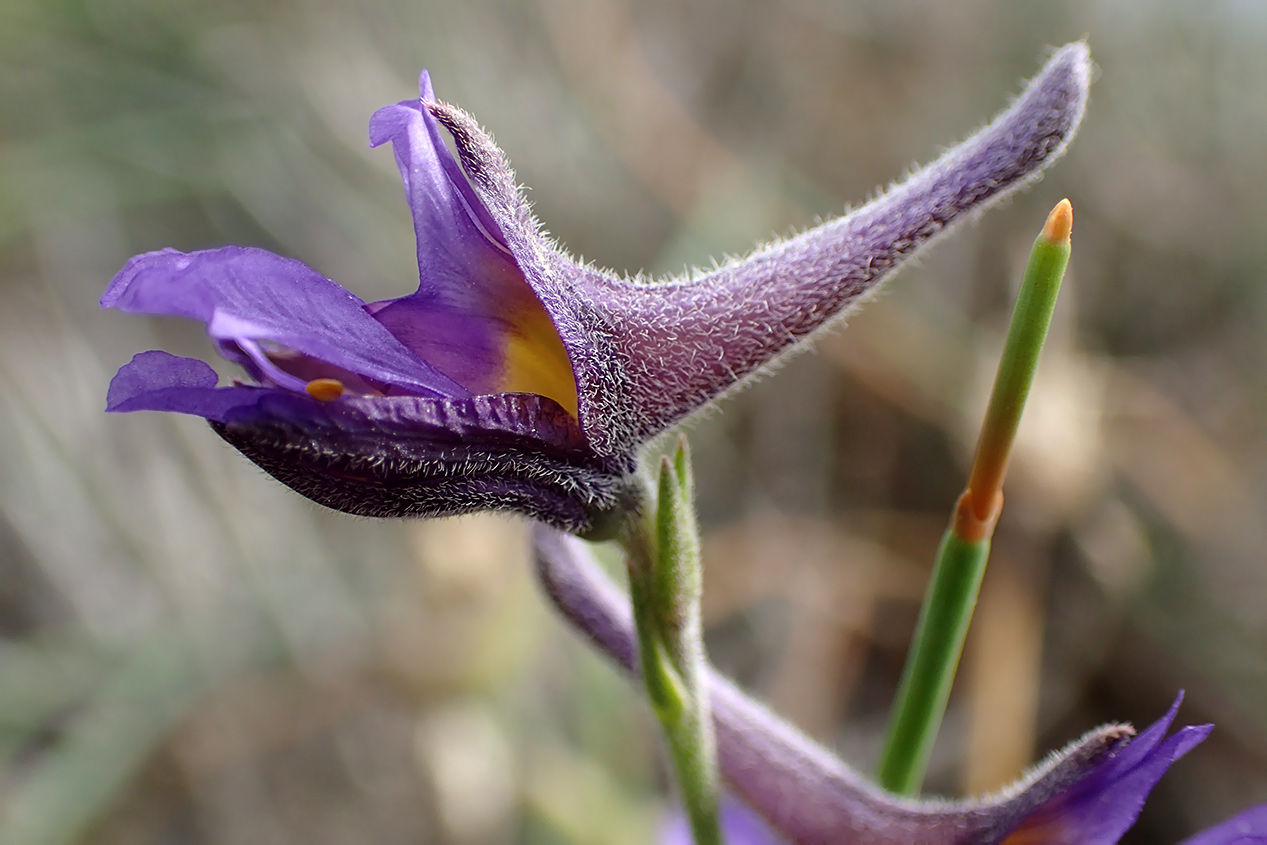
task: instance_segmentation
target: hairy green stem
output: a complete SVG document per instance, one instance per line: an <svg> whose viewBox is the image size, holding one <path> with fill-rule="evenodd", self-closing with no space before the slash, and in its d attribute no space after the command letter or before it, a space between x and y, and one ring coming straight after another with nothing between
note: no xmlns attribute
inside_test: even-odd
<svg viewBox="0 0 1267 845"><path fill-rule="evenodd" d="M693 512L693 485L684 440L673 458L662 461L655 513L629 512L619 535L626 552L633 613L638 637L640 668L651 707L661 725L679 789L696 845L722 845L718 808L718 780L712 718L708 699L700 608L701 570L698 535Z"/></svg>

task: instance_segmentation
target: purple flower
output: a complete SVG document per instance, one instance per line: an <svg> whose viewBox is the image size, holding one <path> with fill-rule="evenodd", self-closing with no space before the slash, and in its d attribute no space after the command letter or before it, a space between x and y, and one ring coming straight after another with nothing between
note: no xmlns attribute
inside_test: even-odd
<svg viewBox="0 0 1267 845"><path fill-rule="evenodd" d="M1216 826L1184 840L1180 845L1262 845L1267 842L1267 804L1253 807Z"/></svg>
<svg viewBox="0 0 1267 845"><path fill-rule="evenodd" d="M203 415L220 435L280 480L317 502L351 513L378 516L454 514L484 508L514 509L573 532L593 531L628 503L631 476L644 443L798 348L954 222L1030 180L1062 152L1082 117L1090 74L1088 48L1079 42L1060 49L1014 104L979 133L855 212L696 277L654 283L617 277L573 260L543 235L518 189L504 155L465 112L435 101L425 73L420 98L381 109L370 121L370 144L392 143L415 224L420 283L414 294L369 305L304 264L258 249L230 247L187 254L166 250L134 257L110 284L101 305L135 313L175 315L203 321L220 355L242 366L247 381L221 387L208 364L159 352L142 353L121 369L109 388L108 411L161 410ZM441 126L454 138L461 164L445 148Z"/></svg>
<svg viewBox="0 0 1267 845"><path fill-rule="evenodd" d="M1174 762L1210 734L1211 725L1185 727L1166 737L1182 699L1180 694L1166 715L1137 736L1129 725L1110 725L1094 730L1055 754L1019 782L995 795L973 801L911 800L884 793L856 771L773 714L714 672L708 677L720 771L730 790L791 842L872 845L1112 845L1135 822L1151 789ZM637 672L636 639L628 600L595 564L582 542L541 526L536 533L536 564L544 590L567 620L630 675ZM1229 845L1267 841L1267 805L1254 808L1188 841L1183 845ZM734 808L723 815L731 845L769 845L771 834Z"/></svg>
<svg viewBox="0 0 1267 845"><path fill-rule="evenodd" d="M1173 763L1206 738L1214 727L1210 725L1184 727L1166 737L1183 697L1181 692L1166 715L1128 742L1108 753L1081 779L1030 813L1009 835L1006 842L1018 845L1025 843L1049 843L1053 845L1116 842L1134 824L1151 790Z"/></svg>
<svg viewBox="0 0 1267 845"><path fill-rule="evenodd" d="M765 822L743 803L724 797L719 810L724 842L728 845L780 845L785 841L771 830ZM675 811L667 819L660 832L659 845L694 845L688 821L683 813Z"/></svg>

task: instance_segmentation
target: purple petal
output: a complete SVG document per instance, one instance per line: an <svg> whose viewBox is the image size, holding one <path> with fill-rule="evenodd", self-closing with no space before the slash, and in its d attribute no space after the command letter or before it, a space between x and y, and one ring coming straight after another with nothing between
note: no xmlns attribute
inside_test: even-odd
<svg viewBox="0 0 1267 845"><path fill-rule="evenodd" d="M1177 714L1185 694L1180 690L1168 712L1114 753L1110 759L1104 763L1097 776L1107 781L1119 778L1127 774L1156 753L1157 748L1165 738Z"/></svg>
<svg viewBox="0 0 1267 845"><path fill-rule="evenodd" d="M370 305L370 311L414 352L475 393L514 392L543 392L548 388L518 379L512 356L516 339L534 342L543 340L565 394L575 393L569 360L549 319L504 242L501 231L472 188L444 142L441 130L426 104L434 100L427 74L422 74L420 98L380 109L370 120L370 144L392 143L416 230L419 288L413 295ZM553 388L547 394L569 407L576 403Z"/></svg>
<svg viewBox="0 0 1267 845"><path fill-rule="evenodd" d="M1180 845L1260 845L1267 842L1267 804L1251 808L1216 826L1183 841Z"/></svg>
<svg viewBox="0 0 1267 845"><path fill-rule="evenodd" d="M466 396L468 392L411 352L365 310L363 301L302 263L260 249L229 247L186 254L169 249L133 257L112 282L100 301L103 307L117 307L126 312L178 316L203 321L212 337L221 341L270 341L364 377L414 393L433 396Z"/></svg>
<svg viewBox="0 0 1267 845"><path fill-rule="evenodd" d="M1012 833L1008 841L1051 843L1055 845L1114 843L1134 824L1150 792L1173 763L1206 738L1212 729L1211 725L1188 726L1163 739L1174 718L1182 698L1181 692L1168 713L1133 740L1113 752L1088 776L1043 804L1023 821Z"/></svg>
<svg viewBox="0 0 1267 845"><path fill-rule="evenodd" d="M253 406L266 394L276 391L253 387L216 387L218 377L214 370L203 361L175 356L162 351L149 351L138 354L115 375L108 390L106 411L121 412L148 410L187 413L223 422L236 410Z"/></svg>
<svg viewBox="0 0 1267 845"><path fill-rule="evenodd" d="M480 312L480 306L467 291L466 302L454 306L451 296L425 297L421 294L371 305L370 312L388 331L409 349L474 394L500 393L505 366L505 332Z"/></svg>
<svg viewBox="0 0 1267 845"><path fill-rule="evenodd" d="M406 198L413 213L419 245L420 265L425 246L440 234L449 235L447 239L468 249L472 244L471 236L476 234L494 251L510 257L500 229L467 181L460 167L446 146L438 125L427 106L436 102L429 75L423 70L419 81L420 96L378 110L371 118L369 131L372 148L391 141L406 192Z"/></svg>

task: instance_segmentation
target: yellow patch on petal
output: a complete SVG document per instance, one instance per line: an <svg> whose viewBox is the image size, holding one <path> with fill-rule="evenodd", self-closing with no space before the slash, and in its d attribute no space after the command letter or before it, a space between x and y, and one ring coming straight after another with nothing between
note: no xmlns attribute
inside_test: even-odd
<svg viewBox="0 0 1267 845"><path fill-rule="evenodd" d="M577 388L570 360L555 327L544 309L534 298L528 307L516 310L513 320L513 329L507 335L504 353L505 361L501 387L502 392L532 393L548 397L557 402L576 418L578 414Z"/></svg>

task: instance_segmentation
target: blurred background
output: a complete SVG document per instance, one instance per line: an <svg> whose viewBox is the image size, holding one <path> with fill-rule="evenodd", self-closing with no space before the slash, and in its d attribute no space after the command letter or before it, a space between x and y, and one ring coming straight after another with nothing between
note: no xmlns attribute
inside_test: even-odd
<svg viewBox="0 0 1267 845"><path fill-rule="evenodd" d="M966 1L508 0L335 2L331 0L0 0L0 843L49 843L649 843L665 810L665 781L648 715L628 685L554 619L531 579L523 522L502 517L382 524L327 512L280 487L192 418L101 413L110 376L139 349L211 356L201 326L99 312L95 300L130 255L150 249L258 245L301 259L369 300L404 294L416 284L411 227L390 153L367 149L366 122L376 107L415 95L419 69L430 68L439 96L473 111L507 150L543 222L578 255L619 270L673 273L835 214L967 134L1006 104L1051 48L1086 35L1100 70L1081 137L1042 183L944 242L831 338L691 428L707 555L706 608L713 659L781 713L864 769L872 766L937 539L961 487L1022 261L1048 210L1065 195L1075 204L1074 260L1008 486L1008 505L928 787L953 796L998 788L1043 754L1104 721L1152 722L1186 688L1181 723L1216 721L1218 730L1164 779L1127 842L1170 842L1267 797L1267 424L1267 168L1267 6L1253 1Z"/></svg>

